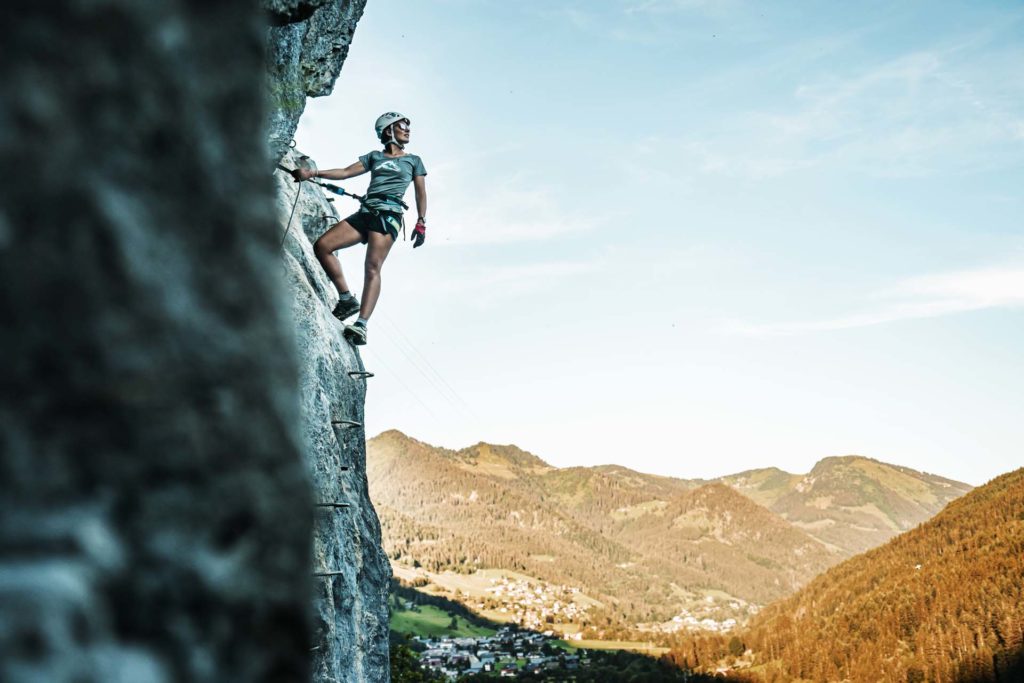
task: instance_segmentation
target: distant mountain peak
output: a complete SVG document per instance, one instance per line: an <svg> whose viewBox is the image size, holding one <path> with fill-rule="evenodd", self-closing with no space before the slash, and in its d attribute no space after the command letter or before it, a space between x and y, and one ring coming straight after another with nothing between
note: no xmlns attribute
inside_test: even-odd
<svg viewBox="0 0 1024 683"><path fill-rule="evenodd" d="M371 439L371 441L424 444L397 429L389 429L379 434Z"/></svg>
<svg viewBox="0 0 1024 683"><path fill-rule="evenodd" d="M552 466L539 457L512 444L504 445L492 444L482 441L457 453L470 453L482 458L492 458L501 459L518 466L530 468L554 469Z"/></svg>
<svg viewBox="0 0 1024 683"><path fill-rule="evenodd" d="M965 484L858 454L823 457L806 475L791 475L780 470L753 470L720 479L770 509L824 543L849 555L877 546L899 532L908 529L930 517L951 500L969 491L971 487Z"/></svg>

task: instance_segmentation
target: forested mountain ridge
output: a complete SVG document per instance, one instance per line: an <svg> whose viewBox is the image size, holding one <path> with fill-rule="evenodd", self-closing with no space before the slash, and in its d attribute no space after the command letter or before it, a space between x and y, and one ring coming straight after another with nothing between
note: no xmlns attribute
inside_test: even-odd
<svg viewBox="0 0 1024 683"><path fill-rule="evenodd" d="M673 498L657 513L624 520L610 530L608 536L650 557L672 558L680 569L695 566L716 579L718 586L732 594L757 603L763 603L791 592L837 561L837 557L816 540L768 510L721 483L711 483Z"/></svg>
<svg viewBox="0 0 1024 683"><path fill-rule="evenodd" d="M674 617L715 590L757 606L787 596L828 567L853 553L837 543L823 543L820 536L828 531L834 541L863 543L863 537L886 539L898 533L897 525L928 514L928 507L968 486L857 456L825 458L807 475L792 475L777 469L755 470L715 480L689 480L640 473L618 465L558 468L517 447L481 443L459 450L436 448L391 429L368 442L368 476L384 529L385 545L393 562L434 572L450 570L467 574L481 568L512 569L554 583L578 586L628 621L655 623Z"/></svg>
<svg viewBox="0 0 1024 683"><path fill-rule="evenodd" d="M952 502L933 519L875 549L837 565L793 595L764 609L738 637L753 651L756 677L767 680L938 681L1019 681L1024 638L1024 468L995 479ZM683 643L672 652L677 661L715 666L728 649L721 641L716 652L708 640Z"/></svg>
<svg viewBox="0 0 1024 683"><path fill-rule="evenodd" d="M391 558L435 570L471 571L485 566L527 571L538 563L550 565L549 580L560 582L578 581L595 562L605 567L629 561L630 551L584 526L554 506L544 505L526 490L507 484L509 469L489 467L487 475L471 472L460 452L436 449L392 430L367 443L372 450L367 469L372 498L379 511L385 531L385 544ZM560 557L558 565L537 558ZM529 462L526 470L534 469L535 463Z"/></svg>
<svg viewBox="0 0 1024 683"><path fill-rule="evenodd" d="M839 559L811 537L727 487L717 483L695 488L693 482L638 473L619 467L556 469L514 447L495 447L481 444L459 451L435 448L391 430L368 442L368 473L372 495L384 528L385 545L394 561L435 571L471 572L485 567L520 571L550 582L577 586L628 620L654 622L670 619L709 590L719 590L756 605L781 597Z"/></svg>

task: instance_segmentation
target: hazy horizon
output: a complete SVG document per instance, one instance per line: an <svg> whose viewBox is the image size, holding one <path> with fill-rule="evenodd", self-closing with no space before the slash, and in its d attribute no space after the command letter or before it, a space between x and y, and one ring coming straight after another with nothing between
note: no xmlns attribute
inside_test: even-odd
<svg viewBox="0 0 1024 683"><path fill-rule="evenodd" d="M670 477L687 480L701 479L711 481L724 477L743 473L750 470L776 468L793 475L807 475L813 467L800 471L793 471L767 463L761 467L738 470L723 471L716 475L699 477L695 476L687 476L683 473L668 474L664 472L650 471L636 468L620 462L595 462L583 464L557 465L556 458L550 458L515 443L497 443L483 440L457 445L438 444L429 442L396 428L388 428L374 434L368 440L374 439L389 431L398 431L410 438L434 446L456 451L463 450L482 443L493 446L513 446L538 457L549 465L562 469L572 467L585 467L620 466L644 474ZM955 479L942 473L925 469L909 468L924 474L934 475L978 487L997 477L1020 468L1017 468L999 473L979 483ZM813 462L812 466L829 457L860 457L895 466L910 467L902 463L882 460L866 454L848 453L826 455Z"/></svg>

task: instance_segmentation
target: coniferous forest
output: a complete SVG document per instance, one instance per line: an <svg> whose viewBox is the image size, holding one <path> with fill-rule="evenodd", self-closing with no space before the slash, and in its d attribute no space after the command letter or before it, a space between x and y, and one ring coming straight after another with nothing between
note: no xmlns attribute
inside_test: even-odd
<svg viewBox="0 0 1024 683"><path fill-rule="evenodd" d="M678 637L669 656L677 665L711 669L731 660L753 680L948 682L963 681L1024 681L1024 486L1024 468L1002 476L955 501L932 520L878 548L835 566L790 598L770 605L736 636Z"/></svg>

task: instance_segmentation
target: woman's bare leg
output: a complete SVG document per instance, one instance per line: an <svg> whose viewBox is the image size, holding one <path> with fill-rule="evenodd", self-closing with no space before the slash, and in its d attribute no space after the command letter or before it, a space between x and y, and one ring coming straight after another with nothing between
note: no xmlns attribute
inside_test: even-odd
<svg viewBox="0 0 1024 683"><path fill-rule="evenodd" d="M314 247L314 252L322 267L335 286L340 295L348 292L349 288L343 274L340 262L334 255L334 251L352 246L363 241L363 236L346 221L341 221L333 226L316 240Z"/></svg>
<svg viewBox="0 0 1024 683"><path fill-rule="evenodd" d="M366 255L364 284L359 317L364 320L368 320L374 309L379 297L381 288L381 278L380 271L394 243L394 238L389 234L384 234L373 232L368 232L368 245Z"/></svg>

